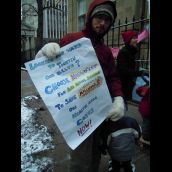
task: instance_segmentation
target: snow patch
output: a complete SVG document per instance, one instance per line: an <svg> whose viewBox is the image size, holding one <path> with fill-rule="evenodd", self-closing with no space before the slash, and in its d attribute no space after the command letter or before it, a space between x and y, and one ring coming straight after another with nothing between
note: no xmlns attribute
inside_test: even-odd
<svg viewBox="0 0 172 172"><path fill-rule="evenodd" d="M27 107L26 100L36 99L39 97L33 96L28 96L26 97L21 99L21 148L21 166L22 172L42 172L43 170L50 171L51 169L51 164L53 164L53 160L51 158L45 157L39 159L33 157L34 154L47 150L55 148L53 144L52 146L52 139L51 135L47 132L47 127L43 125L38 125L34 119L34 115L37 113L32 109Z"/></svg>

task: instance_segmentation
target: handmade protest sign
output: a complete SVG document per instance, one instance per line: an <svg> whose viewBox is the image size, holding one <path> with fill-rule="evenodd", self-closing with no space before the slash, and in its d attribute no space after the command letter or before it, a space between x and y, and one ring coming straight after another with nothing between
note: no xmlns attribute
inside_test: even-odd
<svg viewBox="0 0 172 172"><path fill-rule="evenodd" d="M57 58L49 59L45 56L25 63L25 65L32 80L39 93L46 105L62 134L68 145L73 149L74 149L88 137L105 119L111 105L112 105L112 101L105 80L104 76L95 52L93 48L90 40L86 38L82 38L69 44L65 46L60 49L60 54Z"/></svg>
<svg viewBox="0 0 172 172"><path fill-rule="evenodd" d="M147 38L149 34L147 29L145 28L138 36L138 38L137 43L138 43Z"/></svg>

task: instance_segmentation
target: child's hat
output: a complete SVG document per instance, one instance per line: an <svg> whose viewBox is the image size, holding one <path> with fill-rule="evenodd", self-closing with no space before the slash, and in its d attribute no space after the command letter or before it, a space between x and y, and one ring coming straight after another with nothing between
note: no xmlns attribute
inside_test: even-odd
<svg viewBox="0 0 172 172"><path fill-rule="evenodd" d="M134 31L127 31L125 32L120 33L122 34L122 37L125 44L129 44L131 39L134 37L137 37L138 35L138 33Z"/></svg>

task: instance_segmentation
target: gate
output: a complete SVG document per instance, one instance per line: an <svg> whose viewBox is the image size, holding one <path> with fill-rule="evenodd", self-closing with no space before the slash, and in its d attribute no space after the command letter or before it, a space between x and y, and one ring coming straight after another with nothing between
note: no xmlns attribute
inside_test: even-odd
<svg viewBox="0 0 172 172"><path fill-rule="evenodd" d="M42 3L43 17L43 22L41 27L43 28L43 44L41 40L40 46L37 42L35 37L37 28L33 28L30 24L25 25L29 22L26 16L27 12L25 8L23 8L23 14L25 14L25 22L22 22L22 25L24 25L24 28L21 28L21 66L24 67L24 63L33 59L35 55L40 48L42 48L42 43L43 45L49 42L58 42L58 40L64 36L67 32L68 22L67 24L68 19L67 16L68 0L48 0L50 1L43 0L42 2L40 1ZM23 5L30 7L34 8L33 4L27 3ZM35 16L39 18L38 13ZM34 33L30 34L32 33L30 32L36 32Z"/></svg>

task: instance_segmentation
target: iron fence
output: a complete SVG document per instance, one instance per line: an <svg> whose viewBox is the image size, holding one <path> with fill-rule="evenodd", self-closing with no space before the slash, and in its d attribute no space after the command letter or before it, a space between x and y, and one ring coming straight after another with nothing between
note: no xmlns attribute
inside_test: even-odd
<svg viewBox="0 0 172 172"><path fill-rule="evenodd" d="M124 23L123 22L122 24L120 20L118 20L117 24L112 27L106 36L105 39L106 42L109 47L116 47L121 48L124 44L121 36L121 32L126 31L131 29L137 31L137 32L141 32L147 23L149 23L149 19L145 19L141 18L139 20L135 20L134 16L132 20L133 21L128 21L127 17ZM138 47L139 51L137 59L136 58L137 63L137 67L139 67L150 70L149 69L149 39L145 39L147 40L141 42ZM29 46L26 50L24 44L26 43L22 42L25 41L21 39L21 43L23 48L21 51L21 66L25 66L24 65L25 62L33 59L36 53L37 53L33 47L32 48L30 42L29 44L30 48ZM48 42L53 41L57 42L57 39L44 39L44 44ZM29 41L29 43L31 39L30 37Z"/></svg>
<svg viewBox="0 0 172 172"><path fill-rule="evenodd" d="M149 22L149 19L144 19L142 16L141 18L136 20L134 16L132 19L132 21L128 21L128 19L126 18L124 23L121 23L121 20L118 20L114 26L112 27L111 28L107 35L106 34L105 40L107 44L109 47L113 47L122 48L124 45L124 43L121 36L121 32L129 30L133 30L138 32L139 33L142 31ZM137 62L137 67L140 67L149 70L149 39L145 39L145 40L140 42L138 45L138 55L136 60L138 63Z"/></svg>

